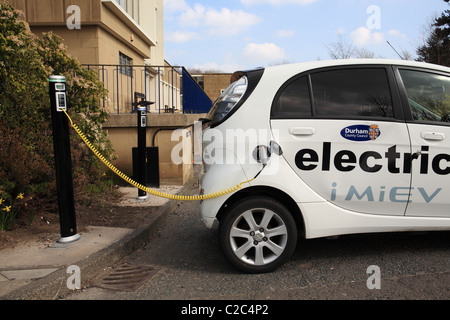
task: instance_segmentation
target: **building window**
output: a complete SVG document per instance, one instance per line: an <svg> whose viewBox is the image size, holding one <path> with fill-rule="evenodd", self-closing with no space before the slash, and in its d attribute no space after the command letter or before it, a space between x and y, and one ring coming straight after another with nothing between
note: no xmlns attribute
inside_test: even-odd
<svg viewBox="0 0 450 320"><path fill-rule="evenodd" d="M127 10L127 2L129 1L125 0L116 0L117 3L125 10Z"/></svg>
<svg viewBox="0 0 450 320"><path fill-rule="evenodd" d="M203 90L204 90L204 76L194 75L192 76L194 79Z"/></svg>
<svg viewBox="0 0 450 320"><path fill-rule="evenodd" d="M117 3L138 23L139 23L139 1L137 0L116 0L116 4Z"/></svg>
<svg viewBox="0 0 450 320"><path fill-rule="evenodd" d="M124 54L120 52L119 53L119 62L120 66L119 69L120 73L124 74L128 76L132 76L132 67L128 67L133 65L133 61L131 58Z"/></svg>

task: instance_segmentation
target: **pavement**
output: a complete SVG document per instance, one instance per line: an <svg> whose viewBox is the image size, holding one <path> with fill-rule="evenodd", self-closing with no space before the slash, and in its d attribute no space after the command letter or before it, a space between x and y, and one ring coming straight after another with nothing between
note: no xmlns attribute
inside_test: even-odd
<svg viewBox="0 0 450 320"><path fill-rule="evenodd" d="M70 293L76 273L69 267L74 266L79 268L82 283L85 279L93 279L105 269L112 266L142 246L158 229L165 219L177 206L180 201L167 200L150 195L148 200L139 202L136 198L137 188L128 188L133 192L125 192L124 198L128 205L149 206L157 206L158 208L142 225L135 229L89 226L80 236L79 240L69 243L60 243L57 238L52 245L44 247L40 245L23 245L1 251L0 260L0 300L58 300ZM183 195L187 194L191 185L199 180L194 176L184 187L162 186L159 191Z"/></svg>

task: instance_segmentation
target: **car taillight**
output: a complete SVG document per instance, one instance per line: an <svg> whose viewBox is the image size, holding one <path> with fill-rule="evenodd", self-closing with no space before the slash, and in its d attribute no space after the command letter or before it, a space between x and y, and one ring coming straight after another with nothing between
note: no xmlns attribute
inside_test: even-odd
<svg viewBox="0 0 450 320"><path fill-rule="evenodd" d="M246 75L230 85L224 92L216 101L211 109L210 113L213 113L211 125L213 125L219 122L228 114L229 114L238 103L247 90L248 85L248 81Z"/></svg>

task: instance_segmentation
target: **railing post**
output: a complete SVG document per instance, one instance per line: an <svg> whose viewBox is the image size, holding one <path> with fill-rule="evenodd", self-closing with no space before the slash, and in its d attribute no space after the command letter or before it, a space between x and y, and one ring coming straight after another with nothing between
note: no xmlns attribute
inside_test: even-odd
<svg viewBox="0 0 450 320"><path fill-rule="evenodd" d="M102 65L102 80L103 90L105 87L105 78L104 71L105 73L104 65ZM103 107L105 110L106 106L105 101L107 98L103 98Z"/></svg>
<svg viewBox="0 0 450 320"><path fill-rule="evenodd" d="M172 66L171 74L172 80L171 78L172 82L172 89L171 87L172 91L172 114L174 114L175 107L174 104L174 88L173 73L174 68Z"/></svg>
<svg viewBox="0 0 450 320"><path fill-rule="evenodd" d="M147 68L148 67L144 66L144 97L145 101L148 101L147 96Z"/></svg>
<svg viewBox="0 0 450 320"><path fill-rule="evenodd" d="M158 67L158 93L159 109L159 115L161 112L161 97L160 80L160 67Z"/></svg>
<svg viewBox="0 0 450 320"><path fill-rule="evenodd" d="M120 114L120 110L119 107L120 109L119 94L119 74L120 70L119 68L121 67L117 67L116 70L117 77L116 86L117 86L116 89L117 95L116 93L117 99L117 114Z"/></svg>
<svg viewBox="0 0 450 320"><path fill-rule="evenodd" d="M133 104L135 101L134 102L133 83L133 77L134 79L133 75L135 70L134 71L134 67L130 66L131 70L130 80L131 84L131 92L130 92L132 104L132 112L133 110Z"/></svg>

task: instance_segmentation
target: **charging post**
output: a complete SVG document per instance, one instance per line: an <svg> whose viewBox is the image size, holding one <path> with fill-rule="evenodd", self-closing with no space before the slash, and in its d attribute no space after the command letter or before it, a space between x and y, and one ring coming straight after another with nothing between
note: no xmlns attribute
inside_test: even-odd
<svg viewBox="0 0 450 320"><path fill-rule="evenodd" d="M61 238L57 241L60 243L69 243L79 240L80 236L77 232L76 224L74 198L71 155L69 135L69 127L67 118L64 113L67 109L66 86L66 80L64 76L58 76L54 75L49 77L49 90L51 106L51 112L53 135L54 152L56 173L58 200L60 222Z"/></svg>
<svg viewBox="0 0 450 320"><path fill-rule="evenodd" d="M146 142L147 117L147 109L146 105L142 106L143 105L138 105L137 111L138 117L138 124L137 122L138 130L138 147L137 172L137 180L142 186L147 186L146 175L146 163L147 159ZM138 188L138 196L137 200L145 200L149 197L146 192Z"/></svg>

